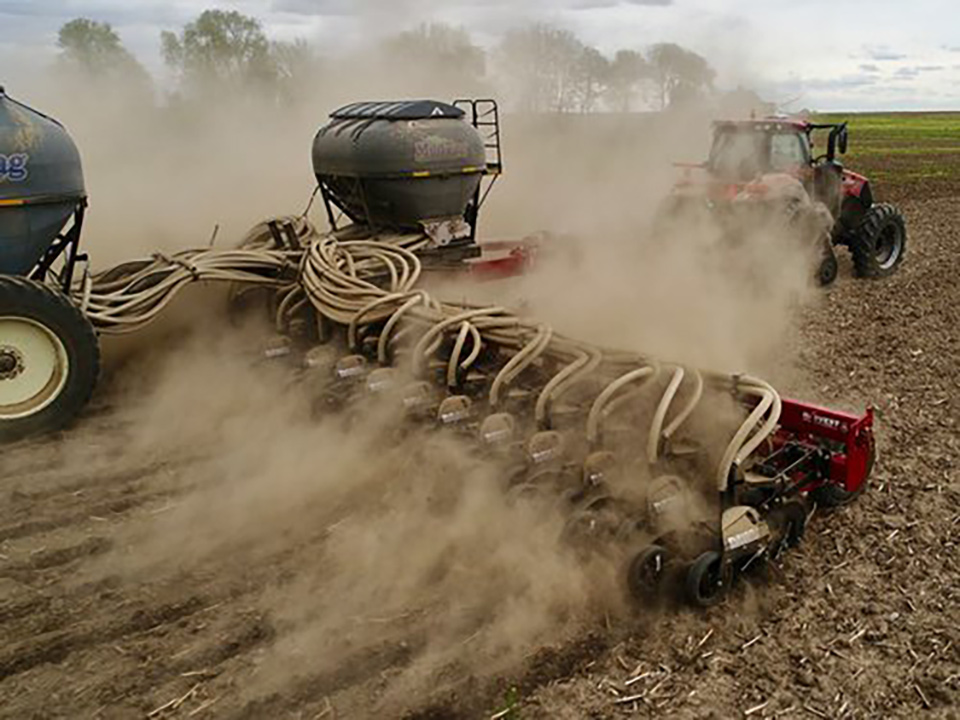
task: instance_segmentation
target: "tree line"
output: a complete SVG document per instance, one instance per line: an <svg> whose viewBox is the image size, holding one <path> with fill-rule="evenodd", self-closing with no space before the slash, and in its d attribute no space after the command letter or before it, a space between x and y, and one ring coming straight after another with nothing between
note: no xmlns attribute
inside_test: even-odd
<svg viewBox="0 0 960 720"><path fill-rule="evenodd" d="M584 113L606 110L625 112L641 108L664 109L696 100L713 92L715 72L705 58L674 43L658 43L644 50L620 49L610 57L580 40L574 33L545 24L535 24L509 30L495 47L488 50L477 45L465 29L432 22L397 34L364 51L362 61L382 69L386 67L424 76L424 93L439 88L448 92L492 92L506 99L512 108L524 112ZM292 101L299 89L308 87L340 62L340 75L354 67L342 58L325 58L304 40L289 42L270 41L258 19L234 11L206 10L177 32L163 31L160 38L162 59L175 78L175 95L208 101L234 93L252 93L280 102ZM90 79L122 80L152 93L153 80L110 24L79 17L62 25L58 35L60 69Z"/></svg>

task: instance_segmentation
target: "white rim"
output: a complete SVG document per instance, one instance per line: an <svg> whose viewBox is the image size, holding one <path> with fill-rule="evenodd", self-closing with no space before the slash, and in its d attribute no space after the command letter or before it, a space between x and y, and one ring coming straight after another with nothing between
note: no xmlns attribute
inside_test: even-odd
<svg viewBox="0 0 960 720"><path fill-rule="evenodd" d="M15 365L12 369L0 373L0 420L15 420L36 414L54 402L64 389L68 378L69 358L63 342L49 328L33 319L22 317L0 316L0 353L6 361L5 366Z"/></svg>

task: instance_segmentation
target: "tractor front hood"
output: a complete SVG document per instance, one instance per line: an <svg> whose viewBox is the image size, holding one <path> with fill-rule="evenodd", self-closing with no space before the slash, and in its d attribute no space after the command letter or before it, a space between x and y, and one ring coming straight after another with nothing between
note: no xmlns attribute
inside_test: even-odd
<svg viewBox="0 0 960 720"><path fill-rule="evenodd" d="M702 199L711 203L720 204L734 202L752 183L729 182L712 179L700 181L685 180L676 182L672 190L672 194L686 198L693 198Z"/></svg>
<svg viewBox="0 0 960 720"><path fill-rule="evenodd" d="M730 202L744 189L746 183L724 181L717 178L708 170L705 164L675 163L675 166L683 170L683 175L673 184L672 194L687 197L703 198L712 202Z"/></svg>

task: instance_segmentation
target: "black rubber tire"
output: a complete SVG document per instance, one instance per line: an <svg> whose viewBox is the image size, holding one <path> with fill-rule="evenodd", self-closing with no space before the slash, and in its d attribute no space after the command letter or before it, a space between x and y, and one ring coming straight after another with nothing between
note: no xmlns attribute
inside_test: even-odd
<svg viewBox="0 0 960 720"><path fill-rule="evenodd" d="M569 543L583 542L598 534L599 517L597 513L587 510L580 509L573 512L565 521L561 534L562 541Z"/></svg>
<svg viewBox="0 0 960 720"><path fill-rule="evenodd" d="M100 354L98 340L92 325L74 304L60 291L38 282L21 277L0 276L0 317L28 318L43 326L63 344L68 364L66 379L56 398L35 413L23 417L5 419L0 415L0 442L9 442L33 435L60 429L72 421L88 402L96 385L100 369Z"/></svg>
<svg viewBox="0 0 960 720"><path fill-rule="evenodd" d="M849 246L856 275L865 278L878 278L888 276L895 272L903 260L906 252L907 234L904 218L898 209L890 204L883 203L874 205L868 209L863 219L849 240Z"/></svg>
<svg viewBox="0 0 960 720"><path fill-rule="evenodd" d="M825 251L817 270L816 280L819 286L825 287L833 283L837 277L839 268L837 259L832 247Z"/></svg>
<svg viewBox="0 0 960 720"><path fill-rule="evenodd" d="M851 503L863 493L867 487L876 457L875 440L871 439L871 444L866 473L864 481L856 491L849 491L831 482L822 485L811 492L810 496L819 506L827 508L840 507Z"/></svg>
<svg viewBox="0 0 960 720"><path fill-rule="evenodd" d="M697 557L690 566L687 572L685 582L685 594L688 601L696 606L705 608L715 605L721 601L726 589L726 584L723 569L723 562L721 554L716 551L706 551Z"/></svg>
<svg viewBox="0 0 960 720"><path fill-rule="evenodd" d="M662 585L669 556L667 549L660 545L655 544L647 547L636 554L628 565L627 574L627 586L631 596L635 599L641 601L646 601L657 595Z"/></svg>

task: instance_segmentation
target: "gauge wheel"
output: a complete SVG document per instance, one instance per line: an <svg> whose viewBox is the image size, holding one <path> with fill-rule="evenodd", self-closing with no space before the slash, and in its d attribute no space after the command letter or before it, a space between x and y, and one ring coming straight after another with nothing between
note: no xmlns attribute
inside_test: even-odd
<svg viewBox="0 0 960 720"><path fill-rule="evenodd" d="M99 345L93 327L76 306L62 293L51 287L22 277L0 276L0 441L7 442L62 428L78 414L89 400L97 381L100 367Z"/></svg>
<svg viewBox="0 0 960 720"><path fill-rule="evenodd" d="M655 544L647 547L636 554L629 564L627 574L627 582L630 593L634 599L642 601L647 600L655 596L663 583L669 558L669 552L663 546Z"/></svg>

